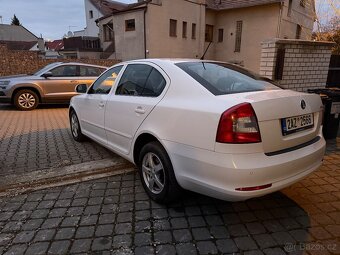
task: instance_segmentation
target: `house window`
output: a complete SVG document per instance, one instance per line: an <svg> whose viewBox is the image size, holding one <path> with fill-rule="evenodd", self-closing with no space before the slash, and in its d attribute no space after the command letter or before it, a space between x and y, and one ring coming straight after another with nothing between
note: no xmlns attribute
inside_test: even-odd
<svg viewBox="0 0 340 255"><path fill-rule="evenodd" d="M196 39L196 25L194 22L192 25L192 39Z"/></svg>
<svg viewBox="0 0 340 255"><path fill-rule="evenodd" d="M111 23L107 23L109 24L105 24L103 27L104 33L104 41L112 41L113 37L113 24Z"/></svg>
<svg viewBox="0 0 340 255"><path fill-rule="evenodd" d="M183 22L182 32L182 36L183 38L187 38L187 22Z"/></svg>
<svg viewBox="0 0 340 255"><path fill-rule="evenodd" d="M236 29L235 44L235 52L239 52L241 51L241 47L242 31L243 21L237 21L236 25Z"/></svg>
<svg viewBox="0 0 340 255"><path fill-rule="evenodd" d="M287 16L290 17L291 16L292 6L292 1L294 0L289 0L288 5L288 9Z"/></svg>
<svg viewBox="0 0 340 255"><path fill-rule="evenodd" d="M300 0L300 6L305 7L306 3L306 0Z"/></svg>
<svg viewBox="0 0 340 255"><path fill-rule="evenodd" d="M224 29L219 29L218 32L218 42L223 42L223 41L224 37L223 39L224 35Z"/></svg>
<svg viewBox="0 0 340 255"><path fill-rule="evenodd" d="M205 41L208 42L212 42L213 40L213 26L211 25L206 25L205 36Z"/></svg>
<svg viewBox="0 0 340 255"><path fill-rule="evenodd" d="M171 19L170 20L170 29L169 33L171 37L176 37L177 35L177 20Z"/></svg>
<svg viewBox="0 0 340 255"><path fill-rule="evenodd" d="M125 20L125 31L135 31L135 19L128 19L130 20Z"/></svg>
<svg viewBox="0 0 340 255"><path fill-rule="evenodd" d="M296 39L301 39L301 33L302 29L301 25L297 25L296 30Z"/></svg>
<svg viewBox="0 0 340 255"><path fill-rule="evenodd" d="M93 11L91 9L89 12L89 18L92 19L93 17Z"/></svg>

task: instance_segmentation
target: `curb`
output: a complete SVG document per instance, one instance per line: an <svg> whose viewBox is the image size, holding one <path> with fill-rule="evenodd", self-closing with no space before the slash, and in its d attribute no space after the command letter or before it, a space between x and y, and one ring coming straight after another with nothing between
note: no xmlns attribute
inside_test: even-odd
<svg viewBox="0 0 340 255"><path fill-rule="evenodd" d="M89 162L57 168L35 171L27 174L17 175L9 175L2 178L0 182L0 197L7 196L13 196L30 191L34 191L54 187L67 185L111 176L130 173L135 171L135 166L122 158L117 158L113 159L107 159Z"/></svg>

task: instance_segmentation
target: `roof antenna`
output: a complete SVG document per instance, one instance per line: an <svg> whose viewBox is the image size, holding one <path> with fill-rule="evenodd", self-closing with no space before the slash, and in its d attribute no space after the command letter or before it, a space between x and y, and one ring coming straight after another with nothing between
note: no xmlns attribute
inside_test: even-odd
<svg viewBox="0 0 340 255"><path fill-rule="evenodd" d="M204 53L200 59L200 60L204 60L204 58L212 42L212 40L207 47Z"/></svg>

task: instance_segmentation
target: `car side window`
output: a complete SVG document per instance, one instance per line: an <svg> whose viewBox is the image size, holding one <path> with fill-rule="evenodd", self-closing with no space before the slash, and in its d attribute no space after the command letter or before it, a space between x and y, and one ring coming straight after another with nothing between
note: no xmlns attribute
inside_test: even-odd
<svg viewBox="0 0 340 255"><path fill-rule="evenodd" d="M77 66L73 65L64 65L55 68L51 70L53 77L74 77L78 76L77 73Z"/></svg>
<svg viewBox="0 0 340 255"><path fill-rule="evenodd" d="M166 82L163 76L154 68L153 68L149 76L145 86L141 94L141 96L152 97L158 97L162 92L166 84Z"/></svg>
<svg viewBox="0 0 340 255"><path fill-rule="evenodd" d="M91 87L88 92L88 94L108 94L114 85L117 77L123 66L118 66L111 69L97 79Z"/></svg>
<svg viewBox="0 0 340 255"><path fill-rule="evenodd" d="M80 76L85 77L97 77L106 69L95 68L97 67L92 67L80 66Z"/></svg>
<svg viewBox="0 0 340 255"><path fill-rule="evenodd" d="M148 65L142 64L131 64L127 66L127 67L120 81L116 91L116 95L142 96L151 97L155 97L159 96L162 92L166 84L166 82L162 75L154 68Z"/></svg>
<svg viewBox="0 0 340 255"><path fill-rule="evenodd" d="M116 95L125 95L140 96L144 88L146 82L153 68L151 66L143 64L129 64L125 70L124 74L123 74L116 91Z"/></svg>

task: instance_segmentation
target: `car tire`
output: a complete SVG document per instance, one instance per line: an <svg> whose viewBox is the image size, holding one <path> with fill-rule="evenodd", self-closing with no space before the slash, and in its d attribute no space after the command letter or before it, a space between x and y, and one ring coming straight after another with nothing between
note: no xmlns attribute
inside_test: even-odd
<svg viewBox="0 0 340 255"><path fill-rule="evenodd" d="M27 89L22 89L24 90L19 90L15 95L13 99L13 102L15 106L18 110L24 111L28 111L33 110L37 107L39 103L39 99L38 95L34 91Z"/></svg>
<svg viewBox="0 0 340 255"><path fill-rule="evenodd" d="M79 120L75 111L73 110L71 110L69 115L70 127L72 136L74 140L78 142L82 142L86 140L86 137L82 134L80 125Z"/></svg>
<svg viewBox="0 0 340 255"><path fill-rule="evenodd" d="M174 173L172 164L169 157L167 153L163 147L159 142L150 142L142 148L139 156L138 167L139 172L143 187L150 198L159 203L167 203L176 200L180 195L182 190L177 181Z"/></svg>

